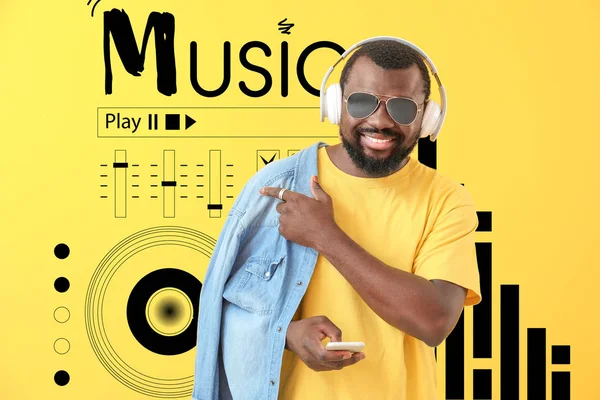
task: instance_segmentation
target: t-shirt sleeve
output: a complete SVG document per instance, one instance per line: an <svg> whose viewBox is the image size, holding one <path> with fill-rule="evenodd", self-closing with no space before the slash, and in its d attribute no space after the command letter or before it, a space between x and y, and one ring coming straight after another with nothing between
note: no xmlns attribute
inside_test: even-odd
<svg viewBox="0 0 600 400"><path fill-rule="evenodd" d="M448 281L463 287L468 290L464 305L466 306L478 304L481 300L480 285L475 244L475 231L478 225L476 207L467 193L461 201L442 211L434 223L417 254L413 266L414 273L429 280L438 279Z"/></svg>

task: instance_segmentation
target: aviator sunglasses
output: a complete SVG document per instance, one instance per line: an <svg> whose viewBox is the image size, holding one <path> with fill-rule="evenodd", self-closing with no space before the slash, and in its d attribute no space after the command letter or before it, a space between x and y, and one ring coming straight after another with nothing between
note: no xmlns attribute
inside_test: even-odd
<svg viewBox="0 0 600 400"><path fill-rule="evenodd" d="M386 109L391 118L398 124L404 126L411 125L416 119L421 109L423 103L417 104L413 99L404 97L390 97L385 100L379 99L386 96L363 92L353 92L348 97L344 97L348 114L355 119L363 119L368 117L376 111L382 101L385 103Z"/></svg>

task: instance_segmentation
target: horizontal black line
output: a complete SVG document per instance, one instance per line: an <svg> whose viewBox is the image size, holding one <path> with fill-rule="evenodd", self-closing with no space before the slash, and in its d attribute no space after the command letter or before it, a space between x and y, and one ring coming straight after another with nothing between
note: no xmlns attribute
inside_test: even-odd
<svg viewBox="0 0 600 400"><path fill-rule="evenodd" d="M135 195L137 196L132 196L132 198L139 198L139 196Z"/></svg>
<svg viewBox="0 0 600 400"><path fill-rule="evenodd" d="M188 185L179 185L182 187L188 187Z"/></svg>
<svg viewBox="0 0 600 400"><path fill-rule="evenodd" d="M182 138L199 138L222 139L310 139L333 138L338 138L338 136L332 135L313 135L309 136L299 135L292 135L286 136L278 135L268 136L264 135L260 136L213 136L205 135L201 136L197 135L183 136L180 135L166 136L103 136L97 135L98 138L106 138L117 139L121 138L134 139L167 138L165 139Z"/></svg>
<svg viewBox="0 0 600 400"><path fill-rule="evenodd" d="M139 175L132 175L132 177L139 177Z"/></svg>
<svg viewBox="0 0 600 400"><path fill-rule="evenodd" d="M139 167L139 164L132 164L132 167Z"/></svg>
<svg viewBox="0 0 600 400"><path fill-rule="evenodd" d="M204 165L202 164L198 164L195 166L200 167L204 167Z"/></svg>
<svg viewBox="0 0 600 400"><path fill-rule="evenodd" d="M204 187L204 185L196 185L196 187Z"/></svg>
<svg viewBox="0 0 600 400"><path fill-rule="evenodd" d="M150 186L152 187L158 187L158 185L154 184L152 185Z"/></svg>
<svg viewBox="0 0 600 400"><path fill-rule="evenodd" d="M189 196L180 196L180 198L186 198Z"/></svg>
<svg viewBox="0 0 600 400"><path fill-rule="evenodd" d="M133 185L131 186L133 187L139 187L139 184L135 184Z"/></svg>
<svg viewBox="0 0 600 400"><path fill-rule="evenodd" d="M182 164L179 166L183 167L187 167L189 165L186 164Z"/></svg>
<svg viewBox="0 0 600 400"><path fill-rule="evenodd" d="M105 184L104 185L100 185L101 187L105 187L109 186Z"/></svg>
<svg viewBox="0 0 600 400"><path fill-rule="evenodd" d="M189 110L200 109L318 109L321 107L315 106L217 106L195 107L176 107L172 106L168 107L151 107L148 106L144 107L98 107L98 110L126 109L171 109Z"/></svg>
<svg viewBox="0 0 600 400"><path fill-rule="evenodd" d="M113 164L113 168L128 168L128 163L126 162L114 162Z"/></svg>
<svg viewBox="0 0 600 400"><path fill-rule="evenodd" d="M196 175L196 177L204 177L204 175Z"/></svg>
<svg viewBox="0 0 600 400"><path fill-rule="evenodd" d="M109 165L106 164L102 164L99 166L103 167L107 167Z"/></svg>
<svg viewBox="0 0 600 400"><path fill-rule="evenodd" d="M180 175L180 177L188 177L188 175L186 174L184 175Z"/></svg>
<svg viewBox="0 0 600 400"><path fill-rule="evenodd" d="M102 198L107 198L107 196L99 196Z"/></svg>
<svg viewBox="0 0 600 400"><path fill-rule="evenodd" d="M158 196L151 196L151 198L158 198Z"/></svg>
<svg viewBox="0 0 600 400"><path fill-rule="evenodd" d="M235 165L232 164L228 164L225 166L229 167L233 167Z"/></svg>
<svg viewBox="0 0 600 400"><path fill-rule="evenodd" d="M151 167L158 167L158 165L156 164L151 164Z"/></svg>
<svg viewBox="0 0 600 400"><path fill-rule="evenodd" d="M210 210L222 210L223 208L222 204L208 204L207 207Z"/></svg>
<svg viewBox="0 0 600 400"><path fill-rule="evenodd" d="M167 186L172 187L176 186L176 181L162 181L161 184L161 186L165 187Z"/></svg>
<svg viewBox="0 0 600 400"><path fill-rule="evenodd" d="M196 196L196 198L204 198L204 196Z"/></svg>
<svg viewBox="0 0 600 400"><path fill-rule="evenodd" d="M234 196L227 196L227 198L231 198L230 199L234 198Z"/></svg>
<svg viewBox="0 0 600 400"><path fill-rule="evenodd" d="M235 185L226 185L226 187L232 187Z"/></svg>
<svg viewBox="0 0 600 400"><path fill-rule="evenodd" d="M226 175L226 177L233 177L233 175Z"/></svg>
<svg viewBox="0 0 600 400"><path fill-rule="evenodd" d="M152 177L158 177L158 175L154 174L152 175L150 176Z"/></svg>
<svg viewBox="0 0 600 400"><path fill-rule="evenodd" d="M107 177L109 175L99 175L102 177Z"/></svg>

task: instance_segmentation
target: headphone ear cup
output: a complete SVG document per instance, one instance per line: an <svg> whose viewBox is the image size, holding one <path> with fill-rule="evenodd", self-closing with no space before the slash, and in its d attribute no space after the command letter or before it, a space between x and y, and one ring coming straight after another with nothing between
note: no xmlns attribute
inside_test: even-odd
<svg viewBox="0 0 600 400"><path fill-rule="evenodd" d="M438 124L441 113L441 109L439 105L435 101L430 99L426 102L425 109L421 125L421 130L420 137L423 138L429 136L433 134ZM432 141L434 141L437 136L436 137L432 137Z"/></svg>
<svg viewBox="0 0 600 400"><path fill-rule="evenodd" d="M342 101L342 93L340 85L337 83L328 87L325 93L324 106L325 107L324 114L332 124L339 124L341 119Z"/></svg>

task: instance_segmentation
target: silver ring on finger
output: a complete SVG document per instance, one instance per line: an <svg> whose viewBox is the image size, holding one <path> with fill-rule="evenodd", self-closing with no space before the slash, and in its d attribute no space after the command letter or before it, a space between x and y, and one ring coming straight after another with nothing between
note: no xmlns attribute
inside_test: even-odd
<svg viewBox="0 0 600 400"><path fill-rule="evenodd" d="M286 201L283 198L283 196L284 192L288 189L283 188L279 191L278 198L282 201Z"/></svg>

